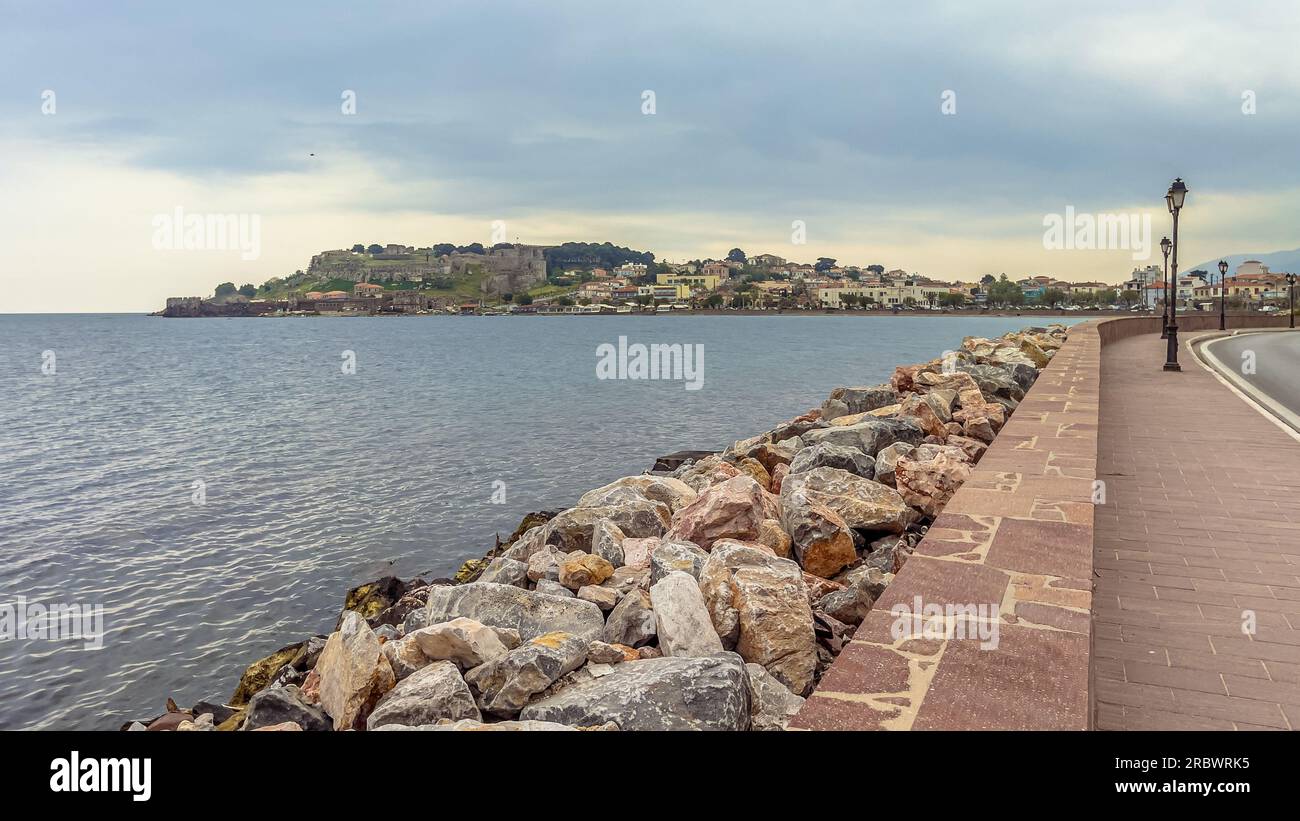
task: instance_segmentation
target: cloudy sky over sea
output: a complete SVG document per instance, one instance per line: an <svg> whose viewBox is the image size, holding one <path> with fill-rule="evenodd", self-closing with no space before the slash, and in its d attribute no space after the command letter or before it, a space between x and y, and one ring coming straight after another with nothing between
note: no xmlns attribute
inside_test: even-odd
<svg viewBox="0 0 1300 821"><path fill-rule="evenodd" d="M493 220L505 220L510 240L539 243L610 240L673 260L724 255L731 246L809 261L821 255L959 280L1000 272L1119 282L1137 263L1131 250L1044 249L1044 216L1056 212L1151 214L1156 242L1167 229L1163 191L1180 174L1192 189L1181 222L1184 262L1295 247L1300 121L1300 7L1293 3L771 3L714 3L469 2L342 4L312 2L138 3L0 2L0 248L0 311L155 311L169 295L209 294L218 281L257 282L305 267L313 252L360 243L488 242ZM245 261L238 251L186 252L155 249L153 218L179 206L189 213L256 214L261 220L261 254ZM807 226L807 246L790 244L795 219ZM346 92L355 93L355 114L344 113Z"/></svg>

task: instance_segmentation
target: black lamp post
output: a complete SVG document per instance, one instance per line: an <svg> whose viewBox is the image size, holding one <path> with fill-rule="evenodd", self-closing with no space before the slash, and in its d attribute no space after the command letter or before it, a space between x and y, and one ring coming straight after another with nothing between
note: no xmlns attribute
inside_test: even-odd
<svg viewBox="0 0 1300 821"><path fill-rule="evenodd" d="M1297 275L1293 273L1289 273L1284 276L1288 286L1289 298L1289 328L1295 329L1295 286L1297 279Z"/></svg>
<svg viewBox="0 0 1300 821"><path fill-rule="evenodd" d="M1222 260L1217 264L1221 275L1220 288L1220 315L1219 330L1226 330L1226 310L1225 306L1226 300L1226 274L1229 266L1226 261Z"/></svg>
<svg viewBox="0 0 1300 821"><path fill-rule="evenodd" d="M1164 258L1164 268L1162 276L1162 282L1164 294L1161 330L1161 339L1168 339L1168 326L1170 322L1169 311L1169 294L1170 290L1168 277L1169 273L1169 257L1172 244L1168 237L1163 237L1160 243Z"/></svg>
<svg viewBox="0 0 1300 821"><path fill-rule="evenodd" d="M1187 188L1180 177L1176 179L1166 194L1167 205L1173 217L1173 238L1170 277L1171 282L1176 282L1177 272L1177 251L1179 215L1187 193ZM1177 337L1176 306L1171 305L1167 344L1167 360L1163 367L1164 371L1180 371L1181 368L1177 360L1178 348Z"/></svg>

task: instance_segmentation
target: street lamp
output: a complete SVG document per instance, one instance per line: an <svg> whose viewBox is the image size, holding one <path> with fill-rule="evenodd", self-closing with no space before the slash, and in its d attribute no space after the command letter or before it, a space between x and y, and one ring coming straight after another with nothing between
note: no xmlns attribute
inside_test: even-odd
<svg viewBox="0 0 1300 821"><path fill-rule="evenodd" d="M1227 299L1227 260L1219 260L1219 330L1223 331L1227 331L1227 310L1223 308L1223 304Z"/></svg>
<svg viewBox="0 0 1300 821"><path fill-rule="evenodd" d="M1289 273L1284 276L1288 286L1289 298L1289 328L1295 329L1295 286L1297 279L1297 275L1293 273Z"/></svg>
<svg viewBox="0 0 1300 821"><path fill-rule="evenodd" d="M1169 314L1169 283L1168 279L1169 267L1169 257L1172 244L1167 236L1160 241L1160 246L1164 256L1164 268L1162 281L1164 293L1164 301L1161 332L1161 339L1167 339L1168 333L1168 326L1170 321Z"/></svg>
<svg viewBox="0 0 1300 821"><path fill-rule="evenodd" d="M1179 215L1187 193L1187 188L1180 178L1176 178L1166 194L1167 205L1173 217L1173 239L1170 275L1171 282L1176 282L1177 272L1177 251ZM1167 360L1163 367L1164 371L1180 371L1181 368L1177 360L1178 349L1177 336L1176 306L1171 306L1167 343Z"/></svg>

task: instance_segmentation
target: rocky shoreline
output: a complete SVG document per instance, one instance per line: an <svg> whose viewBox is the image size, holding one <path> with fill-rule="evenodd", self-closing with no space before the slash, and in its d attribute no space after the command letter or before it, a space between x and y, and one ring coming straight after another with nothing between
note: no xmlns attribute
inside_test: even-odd
<svg viewBox="0 0 1300 821"><path fill-rule="evenodd" d="M163 716L125 724L126 730L783 730L986 449L1066 337L1064 326L1032 327L994 339L969 337L958 350L930 362L896 368L888 384L837 388L819 407L711 455L696 453L588 492L569 510L528 514L511 537L462 567L453 579L381 579L350 590L333 631L288 646L248 666L230 700L208 699L183 710L170 701Z"/></svg>

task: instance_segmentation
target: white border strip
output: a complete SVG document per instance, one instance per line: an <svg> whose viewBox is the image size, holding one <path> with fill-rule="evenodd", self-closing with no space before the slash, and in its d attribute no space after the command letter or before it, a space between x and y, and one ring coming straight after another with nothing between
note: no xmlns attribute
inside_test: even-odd
<svg viewBox="0 0 1300 821"><path fill-rule="evenodd" d="M1250 384L1229 367L1210 350L1213 343L1231 337L1267 333L1289 333L1289 329L1268 329L1240 332L1224 332L1214 331L1189 338L1184 344L1200 365L1252 407L1297 441L1300 441L1300 417Z"/></svg>

